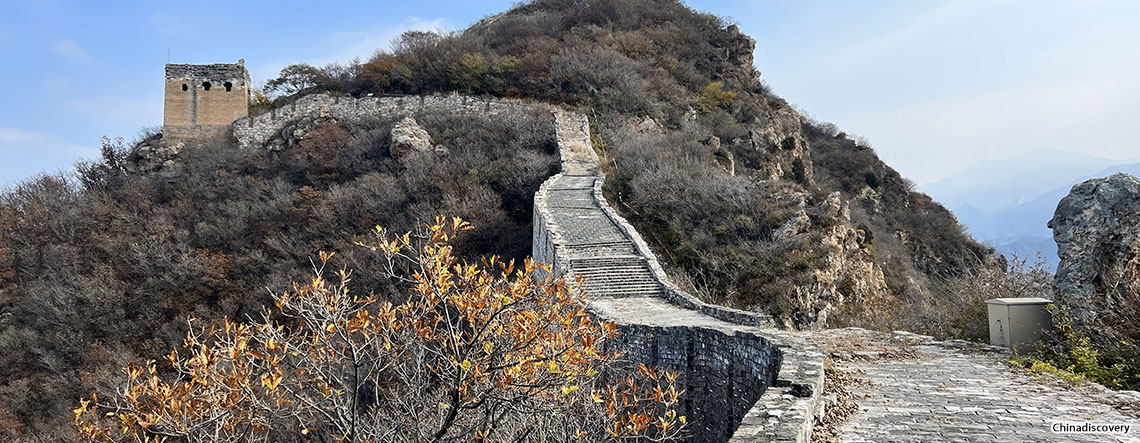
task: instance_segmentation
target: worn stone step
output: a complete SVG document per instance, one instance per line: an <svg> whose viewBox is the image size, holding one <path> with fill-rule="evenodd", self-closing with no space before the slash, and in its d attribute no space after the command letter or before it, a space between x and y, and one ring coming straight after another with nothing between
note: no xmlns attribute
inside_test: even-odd
<svg viewBox="0 0 1140 443"><path fill-rule="evenodd" d="M655 276L647 271L641 270L631 270L620 272L592 271L584 272L580 270L572 270L570 272L574 275L580 275L586 278L620 280L651 280L656 281Z"/></svg>
<svg viewBox="0 0 1140 443"><path fill-rule="evenodd" d="M604 242L569 245L567 249L573 260L584 258L595 258L603 256L625 256L633 254L637 251L631 241L619 241L617 242Z"/></svg>
<svg viewBox="0 0 1140 443"><path fill-rule="evenodd" d="M643 265L648 262L643 257L635 255L621 255L619 256L593 257L571 258L571 262L574 264L580 264L588 266L597 265L622 264L636 264Z"/></svg>
<svg viewBox="0 0 1140 443"><path fill-rule="evenodd" d="M550 189L555 190L569 190L574 189L589 190L593 190L594 184L598 177L593 175L563 175L563 176L550 185Z"/></svg>
<svg viewBox="0 0 1140 443"><path fill-rule="evenodd" d="M625 267L613 266L589 267L571 266L570 271L577 274L588 275L642 275L652 278L653 274L647 267Z"/></svg>
<svg viewBox="0 0 1140 443"><path fill-rule="evenodd" d="M645 279L656 280L656 276L646 268L636 268L632 267L626 268L581 268L571 267L570 272L575 275L581 275L585 277L599 278L608 277L631 279Z"/></svg>
<svg viewBox="0 0 1140 443"><path fill-rule="evenodd" d="M586 296L593 299L604 298L642 297L661 297L663 292L659 289L648 289L637 290L631 289L611 290L582 288Z"/></svg>
<svg viewBox="0 0 1140 443"><path fill-rule="evenodd" d="M633 285L583 285L582 288L594 292L641 292L648 291L650 292L663 290L659 284L643 283L645 284Z"/></svg>
<svg viewBox="0 0 1140 443"><path fill-rule="evenodd" d="M624 284L597 284L583 283L581 287L594 290L606 290L635 289L639 290L644 289L661 289L661 285L656 282L645 281L643 282L632 282Z"/></svg>

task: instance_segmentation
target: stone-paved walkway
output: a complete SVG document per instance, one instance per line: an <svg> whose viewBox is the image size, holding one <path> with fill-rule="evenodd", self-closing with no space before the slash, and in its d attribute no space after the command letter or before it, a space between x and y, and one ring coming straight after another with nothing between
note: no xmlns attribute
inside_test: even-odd
<svg viewBox="0 0 1140 443"><path fill-rule="evenodd" d="M851 328L811 333L812 339L831 355L835 368L871 381L850 387L859 409L839 430L843 442L1009 441L1044 442L1072 441L1089 442L1140 442L1140 422L1132 404L1140 395L1131 392L1113 393L1095 385L1073 388L1056 381L1026 374L1007 363L1009 356L990 347L957 341L939 342L926 337L903 333L887 334ZM1128 434L1060 434L1050 430L1054 422L1129 424L1132 428ZM1108 403L1117 403L1116 409Z"/></svg>

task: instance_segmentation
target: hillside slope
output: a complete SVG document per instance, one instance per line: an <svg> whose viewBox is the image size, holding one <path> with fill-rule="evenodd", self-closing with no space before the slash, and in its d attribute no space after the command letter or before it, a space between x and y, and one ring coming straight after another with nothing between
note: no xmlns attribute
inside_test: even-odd
<svg viewBox="0 0 1140 443"><path fill-rule="evenodd" d="M364 291L396 298L391 282L381 277L373 254L351 245L378 225L400 232L411 230L441 214L461 216L482 228L457 243L458 252L469 259L494 253L511 260L529 256L533 194L544 179L557 170L558 159L546 114L522 114L494 119L437 113L417 116L418 125L449 153L400 151L391 134L400 122L385 117L350 125L326 121L299 122L291 126L294 138L273 150L261 148L242 151L230 141L186 144L170 166L153 173L129 173L148 164L145 148L159 145L153 140L133 150L107 141L104 160L80 166L78 177L46 176L27 182L0 196L0 434L19 430L57 436L69 429L70 409L83 394L106 389L112 373L125 364L164 356L183 341L190 317L208 323L226 316L233 319L259 318L272 295L291 288L294 281L304 281L319 251L335 252L334 266L355 270L354 283Z"/></svg>

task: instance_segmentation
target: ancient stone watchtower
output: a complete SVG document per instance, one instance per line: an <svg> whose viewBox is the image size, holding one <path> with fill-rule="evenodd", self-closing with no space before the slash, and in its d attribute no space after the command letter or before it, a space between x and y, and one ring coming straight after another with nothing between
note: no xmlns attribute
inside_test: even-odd
<svg viewBox="0 0 1140 443"><path fill-rule="evenodd" d="M205 65L165 64L164 137L205 138L223 134L235 120L248 115L251 81L243 59L234 64L211 64Z"/></svg>

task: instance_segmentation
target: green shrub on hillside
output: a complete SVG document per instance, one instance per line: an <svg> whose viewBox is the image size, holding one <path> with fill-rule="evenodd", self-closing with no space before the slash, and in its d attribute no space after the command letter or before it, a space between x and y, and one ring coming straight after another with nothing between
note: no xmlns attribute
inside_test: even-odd
<svg viewBox="0 0 1140 443"><path fill-rule="evenodd" d="M703 113L707 113L718 107L726 107L732 104L736 97L735 92L724 89L724 83L719 81L715 81L709 83L700 93L697 99L698 110Z"/></svg>
<svg viewBox="0 0 1140 443"><path fill-rule="evenodd" d="M1036 374L1047 374L1059 377L1072 382L1090 380L1112 389L1137 389L1140 385L1140 378L1136 376L1140 371L1140 360L1128 357L1135 355L1135 349L1123 342L1119 347L1103 348L1094 345L1087 335L1077 329L1071 317L1065 309L1050 305L1054 328L1047 340L1028 352L1016 348L1011 363Z"/></svg>

